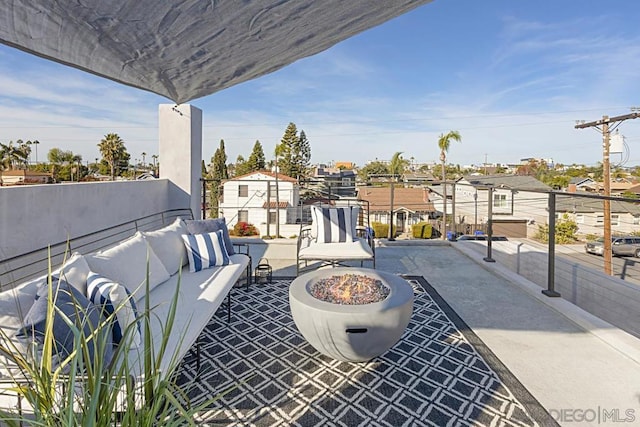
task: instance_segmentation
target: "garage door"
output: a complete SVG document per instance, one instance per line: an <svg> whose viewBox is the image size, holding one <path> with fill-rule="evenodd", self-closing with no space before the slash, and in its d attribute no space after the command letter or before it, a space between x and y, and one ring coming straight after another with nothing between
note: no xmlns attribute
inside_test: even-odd
<svg viewBox="0 0 640 427"><path fill-rule="evenodd" d="M493 219L493 234L516 238L527 238L527 220L507 220L509 221L501 220L497 220Z"/></svg>

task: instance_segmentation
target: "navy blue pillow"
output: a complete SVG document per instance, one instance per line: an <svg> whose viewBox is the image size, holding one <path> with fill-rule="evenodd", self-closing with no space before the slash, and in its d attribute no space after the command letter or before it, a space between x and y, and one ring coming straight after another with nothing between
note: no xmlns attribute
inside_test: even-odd
<svg viewBox="0 0 640 427"><path fill-rule="evenodd" d="M52 282L53 287L52 292L55 302L55 306L77 326L82 328L85 337L89 337L92 331L96 329L102 320L99 309L75 288L57 277L53 277ZM15 335L21 338L31 339L41 346L44 342L47 313L48 285L44 284L37 292L35 302L25 316L22 329ZM55 356L52 365L54 369L74 350L74 334L60 314L56 310L52 330L54 338L55 346L54 352ZM112 347L111 332L109 328L103 328L106 341L105 351L103 355L104 367L108 366L112 358ZM104 334L99 334L87 343L91 360L84 363L91 363L95 350L95 344L94 339L98 339Z"/></svg>
<svg viewBox="0 0 640 427"><path fill-rule="evenodd" d="M189 234L206 234L219 231L220 229L223 233L223 236L228 255L234 255L235 253L234 247L231 241L225 218L215 218L217 219L194 220L184 220Z"/></svg>

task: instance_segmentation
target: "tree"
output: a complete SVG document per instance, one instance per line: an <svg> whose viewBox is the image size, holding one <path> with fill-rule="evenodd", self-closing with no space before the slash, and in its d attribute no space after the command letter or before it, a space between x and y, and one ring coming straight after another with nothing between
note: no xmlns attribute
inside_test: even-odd
<svg viewBox="0 0 640 427"><path fill-rule="evenodd" d="M109 164L111 180L115 180L116 171L121 162L126 159L127 161L130 157L127 152L123 141L116 133L110 133L105 136L98 145L99 149L104 160Z"/></svg>
<svg viewBox="0 0 640 427"><path fill-rule="evenodd" d="M16 146L12 140L7 144L0 143L0 161L5 169L15 169L22 165L25 166L28 164L28 158L31 150L29 146L22 142L22 140L18 140Z"/></svg>
<svg viewBox="0 0 640 427"><path fill-rule="evenodd" d="M409 162L401 156L402 152L396 152L392 157L389 163L388 168L388 173L394 176L399 176L403 175L406 170L408 166Z"/></svg>
<svg viewBox="0 0 640 427"><path fill-rule="evenodd" d="M244 175L250 172L251 172L248 162L246 161L242 155L238 155L238 156L235 163L234 170L234 176L239 176Z"/></svg>
<svg viewBox="0 0 640 427"><path fill-rule="evenodd" d="M228 179L229 177L227 166L227 156L225 150L225 144L223 139L220 140L219 148L215 151L214 155L211 159L211 168L210 173L212 181L210 188L210 214L212 218L218 218L219 196L220 189L222 188L222 181Z"/></svg>
<svg viewBox="0 0 640 427"><path fill-rule="evenodd" d="M442 229L443 231L442 235L443 239L446 239L446 228L447 206L447 197L446 174L446 155L450 147L451 140L461 142L461 137L459 131L450 131L446 134L441 134L438 140L438 146L440 150L440 158L442 169L443 200L443 225Z"/></svg>
<svg viewBox="0 0 640 427"><path fill-rule="evenodd" d="M283 174L295 178L303 178L307 176L311 157L311 149L305 133L301 131L299 136L295 123L290 122L286 129L284 134L278 147L280 159L279 160L279 171Z"/></svg>
<svg viewBox="0 0 640 427"><path fill-rule="evenodd" d="M256 140L255 144L254 144L252 152L247 162L247 165L249 172L259 171L265 169L266 164L265 161L265 157L264 153L263 148L259 140Z"/></svg>
<svg viewBox="0 0 640 427"><path fill-rule="evenodd" d="M358 174L359 178L363 181L368 182L371 176L379 175L383 175L388 173L388 169L386 164L382 162L376 160L368 163L363 167L359 169Z"/></svg>

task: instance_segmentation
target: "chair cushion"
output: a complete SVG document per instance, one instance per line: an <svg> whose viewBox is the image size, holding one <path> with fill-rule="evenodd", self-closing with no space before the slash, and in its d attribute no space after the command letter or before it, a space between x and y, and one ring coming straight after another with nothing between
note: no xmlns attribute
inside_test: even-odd
<svg viewBox="0 0 640 427"><path fill-rule="evenodd" d="M146 292L146 282L147 258L149 269L149 289L151 290L161 283L167 280L170 276L163 264L139 231L134 236L107 250L85 256L91 271L113 280L125 286L134 296L135 301L141 300Z"/></svg>
<svg viewBox="0 0 640 427"><path fill-rule="evenodd" d="M101 322L100 310L75 288L56 276L52 278L52 293L54 304L58 311L54 309L52 330L55 346L52 367L57 368L63 360L69 356L74 350L74 333L61 314L67 317L78 329L82 330L82 336L86 339L97 329ZM48 286L41 286L37 293L35 302L25 316L21 330L15 335L19 338L35 342L40 349L44 343L48 310ZM97 334L96 338L91 338L88 342L89 357L93 360L96 347L96 339L105 339L103 358L105 367L110 363L112 356L112 342L110 333L104 334ZM106 327L101 329L107 331Z"/></svg>
<svg viewBox="0 0 640 427"><path fill-rule="evenodd" d="M180 268L188 262L187 255L181 236L188 233L187 227L182 219L178 218L170 225L155 231L143 232L143 236L163 264L170 275L176 274Z"/></svg>
<svg viewBox="0 0 640 427"><path fill-rule="evenodd" d="M214 232L221 230L223 234L226 248L229 255L236 254L231 240L225 218L214 218L216 219L194 220L186 220L185 223L189 234L202 234Z"/></svg>
<svg viewBox="0 0 640 427"><path fill-rule="evenodd" d="M357 206L323 208L316 206L311 206L313 222L317 242L322 243L333 243L352 242L354 239L359 209Z"/></svg>
<svg viewBox="0 0 640 427"><path fill-rule="evenodd" d="M87 287L88 295L91 302L101 309L103 317L106 318L113 315L111 327L113 345L119 345L125 336L128 333L127 347L135 348L141 344L141 329L138 320L138 314L136 305L130 295L130 292L122 285L98 274L91 272L88 276ZM130 330L126 329L133 324Z"/></svg>
<svg viewBox="0 0 640 427"><path fill-rule="evenodd" d="M193 234L181 235L186 248L189 261L190 272L195 272L212 267L230 264L230 257L226 249L222 231L220 230L212 233L200 234Z"/></svg>

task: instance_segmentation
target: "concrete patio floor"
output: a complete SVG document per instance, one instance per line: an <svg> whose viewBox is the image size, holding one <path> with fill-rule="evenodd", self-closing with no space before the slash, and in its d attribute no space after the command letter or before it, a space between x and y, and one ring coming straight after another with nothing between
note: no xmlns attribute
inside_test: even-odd
<svg viewBox="0 0 640 427"><path fill-rule="evenodd" d="M597 318L561 298L549 298L541 294L540 287L494 263L487 263L466 245L440 241L401 241L389 242L381 240L376 249L376 269L393 273L423 276L440 294L487 346L561 425L640 425L640 340ZM295 240L278 239L270 241L247 240L255 268L260 258L266 258L273 269L274 276L295 276Z"/></svg>

